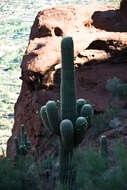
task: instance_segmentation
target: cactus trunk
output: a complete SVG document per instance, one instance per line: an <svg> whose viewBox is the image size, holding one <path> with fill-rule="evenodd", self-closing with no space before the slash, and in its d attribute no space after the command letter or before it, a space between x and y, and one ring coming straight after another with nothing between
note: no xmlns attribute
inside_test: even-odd
<svg viewBox="0 0 127 190"><path fill-rule="evenodd" d="M61 120L68 119L72 122L73 126L75 125L76 117L77 113L76 112L76 86L75 81L74 60L74 54L73 41L71 37L67 37L62 40L61 47L62 62L61 77L61 89L60 93L61 101ZM65 189L72 190L74 189L74 184L76 180L72 178L76 178L76 174L74 174L73 155L73 147L71 151L67 151L62 143L62 141L60 141L60 152L59 150L60 156L60 181L63 186L63 189L65 186ZM66 130L67 126L66 128L63 130Z"/></svg>
<svg viewBox="0 0 127 190"><path fill-rule="evenodd" d="M62 120L64 119L68 119L72 121L73 125L75 124L76 116L76 89L75 78L74 65L73 61L74 57L73 42L71 37L67 37L63 39L61 45L62 62L61 79L61 93L60 91L61 97L61 116Z"/></svg>
<svg viewBox="0 0 127 190"><path fill-rule="evenodd" d="M69 152L68 152L64 149L64 145L63 147L61 140L60 142L59 149L59 159L60 169L59 167L60 171L60 182L62 186L62 190L76 190L76 172L74 162L73 158L74 160L73 153L74 155L74 150L73 150Z"/></svg>

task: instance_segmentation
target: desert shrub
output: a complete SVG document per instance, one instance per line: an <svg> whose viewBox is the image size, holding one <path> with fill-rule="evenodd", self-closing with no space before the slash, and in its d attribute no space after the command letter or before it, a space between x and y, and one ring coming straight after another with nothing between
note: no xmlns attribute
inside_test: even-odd
<svg viewBox="0 0 127 190"><path fill-rule="evenodd" d="M24 189L24 190L28 189L27 190L31 189L30 190L34 189L35 190L39 190L38 183L38 178L36 172L31 169L32 164L34 163L32 158L30 157L25 158L21 157L15 160L14 159L10 159L6 157L0 157L0 189L3 190L20 190Z"/></svg>
<svg viewBox="0 0 127 190"><path fill-rule="evenodd" d="M39 164L39 173L42 177L42 181L43 181L42 187L46 190L55 189L56 185L59 180L58 178L59 174L59 171L58 166L59 168L58 159L58 155L55 154L55 153L51 153L53 154L49 156L51 157L45 159L41 162Z"/></svg>
<svg viewBox="0 0 127 190"><path fill-rule="evenodd" d="M114 149L114 161L110 158L105 158L101 156L101 153L96 150L92 148L89 148L88 151L84 151L80 152L80 156L78 152L78 163L77 161L78 167L78 177L77 175L78 190L105 190L109 189L114 190L126 190L127 188L127 163L126 165L127 157L127 150L122 142ZM107 164L108 161L108 166Z"/></svg>
<svg viewBox="0 0 127 190"><path fill-rule="evenodd" d="M98 114L93 116L91 120L91 125L93 129L92 131L92 135L95 137L99 135L105 131L111 128L109 124L110 121L115 117L118 112L119 114L119 111L121 110L112 108L108 108L103 112L105 113Z"/></svg>
<svg viewBox="0 0 127 190"><path fill-rule="evenodd" d="M116 96L120 98L125 98L123 97L127 96L127 83L122 83L120 79L116 77L115 77L112 79L107 80L106 89L107 87L107 89L112 95L114 98Z"/></svg>

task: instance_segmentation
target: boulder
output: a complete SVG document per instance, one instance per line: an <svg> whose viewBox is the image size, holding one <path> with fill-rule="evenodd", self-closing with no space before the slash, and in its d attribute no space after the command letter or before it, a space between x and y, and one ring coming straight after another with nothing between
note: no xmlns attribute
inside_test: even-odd
<svg viewBox="0 0 127 190"><path fill-rule="evenodd" d="M60 48L61 40L64 36L72 36L74 41L74 61L76 70L77 92L77 98L83 98L88 99L90 103L95 105L95 112L103 112L110 102L111 96L105 87L107 80L112 78L115 76L119 78L124 82L127 82L127 77L126 73L127 67L127 51L126 47L127 43L126 32L127 32L121 22L119 15L119 11L112 7L93 5L83 5L85 6L77 5L67 5L63 6L59 6L40 11L36 17L33 25L31 31L28 45L21 64L21 75L22 85L20 94L15 105L14 118L14 125L12 131L12 135L8 141L7 146L7 155L15 155L14 140L15 135L20 138L20 125L24 124L28 137L32 144L31 153L38 158L43 157L48 154L48 152L54 151L55 143L52 147L50 144L52 136L44 127L39 114L40 108L49 100L55 100L60 99L60 79L61 57L61 52Z"/></svg>

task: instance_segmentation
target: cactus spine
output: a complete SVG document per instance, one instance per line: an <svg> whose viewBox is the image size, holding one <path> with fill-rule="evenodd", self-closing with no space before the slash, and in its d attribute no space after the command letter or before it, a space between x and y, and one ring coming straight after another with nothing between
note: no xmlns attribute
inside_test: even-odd
<svg viewBox="0 0 127 190"><path fill-rule="evenodd" d="M41 107L40 113L42 120L44 124L48 129L59 137L59 154L60 160L59 158L60 164L60 182L64 189L69 190L76 190L76 168L74 160L74 156L75 148L81 143L83 139L88 125L91 117L93 114L93 109L91 105L87 101L83 99L78 99L76 102L76 93L75 72L73 59L74 59L73 41L71 37L66 37L62 39L61 47L62 61L61 77L60 100L60 109L56 101L48 101L46 105ZM88 105L85 107L86 103Z"/></svg>

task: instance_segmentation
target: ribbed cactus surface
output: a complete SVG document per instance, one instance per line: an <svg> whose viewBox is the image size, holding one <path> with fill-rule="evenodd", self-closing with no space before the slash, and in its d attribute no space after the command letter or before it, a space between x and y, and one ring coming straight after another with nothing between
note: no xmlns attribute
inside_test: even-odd
<svg viewBox="0 0 127 190"><path fill-rule="evenodd" d="M61 78L61 89L60 93L61 111L61 115L62 119L69 119L71 120L73 124L75 124L76 116L77 116L76 103L76 91L75 76L74 65L73 61L74 57L74 51L73 42L71 37L64 37L61 44L62 63Z"/></svg>
<svg viewBox="0 0 127 190"><path fill-rule="evenodd" d="M84 138L85 133L89 123L90 123L90 119L93 114L93 108L85 99L81 98L76 101L76 88L74 62L74 52L73 41L71 37L66 37L62 39L61 48L62 61L61 76L60 99L60 108L57 103L58 102L53 101L49 101L41 108L40 113L42 120L44 124L48 129L59 137L59 154L60 160L59 158L60 164L60 182L66 190L76 190L76 168L73 155L77 146L81 143Z"/></svg>

